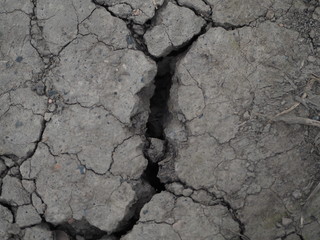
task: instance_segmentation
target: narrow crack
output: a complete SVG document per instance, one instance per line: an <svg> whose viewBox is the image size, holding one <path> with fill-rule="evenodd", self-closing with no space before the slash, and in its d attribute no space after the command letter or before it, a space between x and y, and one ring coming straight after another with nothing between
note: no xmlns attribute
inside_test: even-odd
<svg viewBox="0 0 320 240"><path fill-rule="evenodd" d="M32 157L35 153L37 149L40 142L42 141L44 132L46 128L47 122L45 119L42 119L41 127L38 139L35 143L35 145L34 149L30 152L27 153L27 155L26 159L28 159Z"/></svg>
<svg viewBox="0 0 320 240"><path fill-rule="evenodd" d="M131 34L132 35L127 37L127 41L134 41L136 45L137 50L139 50L143 52L144 54L153 59L155 58L148 52L147 47L143 39L143 36L139 36L139 35L135 33L134 29L134 25L140 25L135 23L134 23L132 19L128 19L118 16L107 8L111 6L109 6L98 2L98 0L90 0L97 6L99 6L103 8L114 17L120 19L126 23L127 27ZM153 18L150 19L143 25L140 26L145 28L145 30L149 28L150 26L151 19L155 18L156 14L159 10L160 9L158 9L153 17Z"/></svg>
<svg viewBox="0 0 320 240"><path fill-rule="evenodd" d="M250 238L245 235L245 231L246 231L244 223L243 224L239 218L238 219L237 212L231 207L230 203L229 203L223 199L219 199L221 200L220 205L225 206L228 210L232 217L235 222L237 222L240 232L239 230L240 239L243 240L250 240Z"/></svg>
<svg viewBox="0 0 320 240"><path fill-rule="evenodd" d="M212 22L211 15L212 17L212 9L211 5L202 0L201 1L208 6L210 10L207 12L203 12L198 9L198 10L193 6L189 6L187 3L183 4L180 3L176 0L175 0L175 4L180 7L187 8L194 12L197 16L202 18L208 22Z"/></svg>
<svg viewBox="0 0 320 240"><path fill-rule="evenodd" d="M246 235L245 234L246 230L245 225L240 219L238 216L237 210L233 209L230 203L227 201L222 197L217 197L214 193L210 192L205 188L202 188L196 189L182 181L178 180L179 181L167 182L170 183L176 183L181 184L184 188L185 189L191 189L194 191L204 191L211 197L212 203L213 204L207 204L203 202L197 200L191 197L192 201L205 206L214 206L219 205L224 207L227 208L229 213L233 220L237 223L239 227L239 231L238 233L234 232L232 233L239 235L239 239L242 240L252 240ZM184 196L182 195L177 195L173 192L169 190L166 191L168 191L174 195L178 197Z"/></svg>

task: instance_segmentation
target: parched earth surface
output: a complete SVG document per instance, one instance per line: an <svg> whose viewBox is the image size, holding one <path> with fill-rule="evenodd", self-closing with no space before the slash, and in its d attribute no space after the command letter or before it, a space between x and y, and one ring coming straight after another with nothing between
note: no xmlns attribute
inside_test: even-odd
<svg viewBox="0 0 320 240"><path fill-rule="evenodd" d="M320 240L320 4L318 0L92 0L0 0L0 240L7 240L201 240Z"/></svg>

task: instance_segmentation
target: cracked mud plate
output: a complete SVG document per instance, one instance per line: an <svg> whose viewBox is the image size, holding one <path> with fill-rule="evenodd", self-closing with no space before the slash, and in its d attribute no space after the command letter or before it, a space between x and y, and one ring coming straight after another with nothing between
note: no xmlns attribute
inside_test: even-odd
<svg viewBox="0 0 320 240"><path fill-rule="evenodd" d="M151 239L186 240L201 239L224 240L320 240L319 142L320 42L320 4L317 0L229 1L203 0L135 0L131 1L105 0L26 0L0 1L0 240L136 240Z"/></svg>

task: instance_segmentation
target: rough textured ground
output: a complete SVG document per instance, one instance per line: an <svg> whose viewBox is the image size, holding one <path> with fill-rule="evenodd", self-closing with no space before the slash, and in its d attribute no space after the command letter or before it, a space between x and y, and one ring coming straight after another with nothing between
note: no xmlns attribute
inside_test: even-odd
<svg viewBox="0 0 320 240"><path fill-rule="evenodd" d="M320 4L318 0L236 0L230 1L200 0L0 0L0 240L147 240L152 239L187 240L320 240L320 113Z"/></svg>

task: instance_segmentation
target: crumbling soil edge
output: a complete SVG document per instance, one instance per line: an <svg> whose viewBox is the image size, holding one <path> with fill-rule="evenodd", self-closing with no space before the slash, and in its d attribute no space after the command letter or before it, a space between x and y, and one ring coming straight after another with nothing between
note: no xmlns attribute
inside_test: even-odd
<svg viewBox="0 0 320 240"><path fill-rule="evenodd" d="M172 150L169 145L164 132L164 128L167 119L170 114L167 104L170 96L170 91L175 70L175 65L178 60L187 53L193 44L198 38L206 33L211 27L221 27L227 30L233 30L238 28L242 28L249 25L233 26L227 26L219 23L215 23L211 20L206 19L206 24L202 27L201 31L190 39L187 43L171 52L166 57L157 58L151 55L148 51L142 36L136 35L132 27L133 22L126 19L121 19L126 22L128 28L137 45L137 49L143 52L147 56L154 60L157 64L158 70L157 74L154 80L154 83L156 87L153 95L150 100L150 109L155 108L153 107L159 108L162 113L157 120L157 130L150 129L150 124L154 121L152 109L146 126L147 130L145 134L146 139L151 138L158 138L164 140L166 145L164 157ZM148 149L149 143L146 142L144 153L145 156L148 161L148 165L145 170L142 178L146 181L156 190L155 194L165 190L165 183L161 182L157 175L159 170L159 165L151 161L146 153ZM227 202L223 199L219 199L220 203L219 204L227 208L231 215L234 221L238 223L239 227L239 239L244 240L250 240L245 234L245 226L238 217L236 211L232 208L230 203ZM128 222L127 226L113 235L117 236L119 239L123 236L130 232L139 220L140 211L135 211L137 212ZM167 87L164 92L165 98L159 101L156 100L160 96L164 86L162 86L161 81L166 81ZM145 24L146 30L151 27L150 23L156 18L159 11L165 4L156 10L155 16ZM115 14L108 10L108 6L101 5L94 0L92 0L93 3L104 8L113 16L119 18ZM162 76L163 73L158 71L164 65L164 69L170 70ZM141 210L143 206L151 200L151 199L143 205L140 210Z"/></svg>

